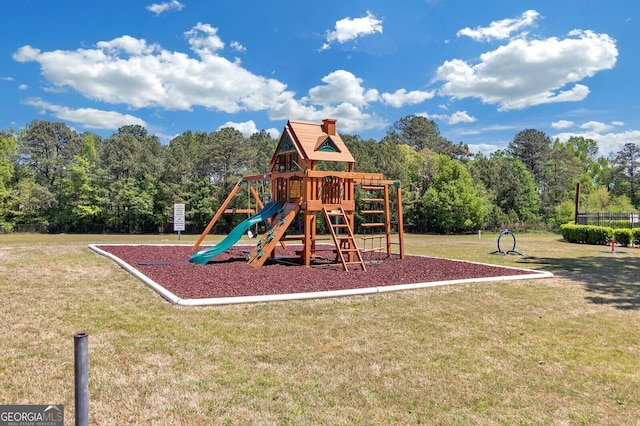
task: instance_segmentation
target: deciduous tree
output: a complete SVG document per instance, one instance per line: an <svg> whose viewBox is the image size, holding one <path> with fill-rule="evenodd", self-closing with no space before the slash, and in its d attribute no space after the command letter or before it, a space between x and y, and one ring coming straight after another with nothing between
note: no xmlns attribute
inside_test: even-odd
<svg viewBox="0 0 640 426"><path fill-rule="evenodd" d="M461 163L443 155L439 155L435 178L423 196L420 207L424 223L427 230L446 233L457 232L466 232L476 230L482 225L489 207L487 202L483 195L474 185L470 173Z"/></svg>
<svg viewBox="0 0 640 426"><path fill-rule="evenodd" d="M509 223L520 222L531 222L538 213L540 201L532 174L519 159L508 156L503 151L497 151L487 158L479 154L468 166L473 177L482 184L487 191L487 195L495 207L490 219L489 227L500 227Z"/></svg>

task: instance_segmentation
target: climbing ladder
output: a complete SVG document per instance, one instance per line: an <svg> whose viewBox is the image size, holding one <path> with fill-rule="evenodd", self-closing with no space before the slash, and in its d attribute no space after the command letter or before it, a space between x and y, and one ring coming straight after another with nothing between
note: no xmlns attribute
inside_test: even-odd
<svg viewBox="0 0 640 426"><path fill-rule="evenodd" d="M330 231L337 250L338 256L342 264L345 271L348 271L348 267L354 265L360 266L364 272L366 268L361 254L358 248L347 216L342 207L334 210L328 210L323 205L323 210L327 225Z"/></svg>
<svg viewBox="0 0 640 426"><path fill-rule="evenodd" d="M380 185L371 184L367 185L362 185L360 188L366 192L366 197L361 199L362 207L359 213L365 218L369 217L372 220L364 220L361 226L364 230L364 235L362 238L364 247L363 254L368 257L369 263L374 264L374 258L378 258L376 263L381 263L382 253L386 251L386 257L390 252L389 242L390 222L390 213L388 203L388 188L384 185Z"/></svg>
<svg viewBox="0 0 640 426"><path fill-rule="evenodd" d="M247 257L248 263L254 267L259 267L263 265L271 254L282 237L296 216L300 208L299 203L286 203L283 207L272 219L271 223L267 226L267 230L258 241L257 245Z"/></svg>

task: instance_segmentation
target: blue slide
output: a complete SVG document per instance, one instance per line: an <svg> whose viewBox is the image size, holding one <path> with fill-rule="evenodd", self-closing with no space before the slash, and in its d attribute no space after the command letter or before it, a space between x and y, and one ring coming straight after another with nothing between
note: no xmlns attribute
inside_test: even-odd
<svg viewBox="0 0 640 426"><path fill-rule="evenodd" d="M281 201L267 203L262 210L255 215L248 218L239 224L219 243L211 247L200 250L191 255L189 261L198 264L207 264L213 258L229 249L254 225L260 222L265 221L279 212L283 205Z"/></svg>

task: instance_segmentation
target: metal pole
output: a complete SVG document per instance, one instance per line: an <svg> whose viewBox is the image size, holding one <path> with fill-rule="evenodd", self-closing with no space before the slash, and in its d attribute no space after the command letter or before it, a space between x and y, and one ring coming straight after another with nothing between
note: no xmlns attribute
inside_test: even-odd
<svg viewBox="0 0 640 426"><path fill-rule="evenodd" d="M81 426L89 426L89 409L88 386L88 333L76 333L74 336L74 356L75 378L75 409L76 425Z"/></svg>

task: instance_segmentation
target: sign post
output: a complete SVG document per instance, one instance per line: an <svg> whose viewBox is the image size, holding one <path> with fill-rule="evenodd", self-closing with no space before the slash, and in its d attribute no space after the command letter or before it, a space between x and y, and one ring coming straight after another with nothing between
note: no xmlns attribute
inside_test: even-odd
<svg viewBox="0 0 640 426"><path fill-rule="evenodd" d="M178 231L178 240L180 240L181 231L185 231L185 204L174 204L174 231Z"/></svg>

